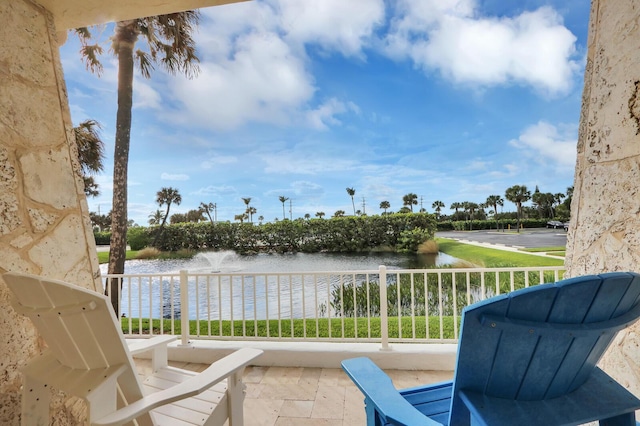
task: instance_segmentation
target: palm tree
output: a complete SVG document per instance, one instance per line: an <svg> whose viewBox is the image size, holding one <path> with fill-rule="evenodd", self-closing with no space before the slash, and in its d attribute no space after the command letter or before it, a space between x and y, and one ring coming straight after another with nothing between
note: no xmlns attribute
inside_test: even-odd
<svg viewBox="0 0 640 426"><path fill-rule="evenodd" d="M345 214L344 210L338 210L334 213L333 217L344 217Z"/></svg>
<svg viewBox="0 0 640 426"><path fill-rule="evenodd" d="M517 210L517 231L520 232L520 225L522 209L522 204L530 199L531 199L531 194L527 187L523 185L515 185L505 190L505 198L510 201L516 204Z"/></svg>
<svg viewBox="0 0 640 426"><path fill-rule="evenodd" d="M354 188L349 188L349 187L345 189L350 197L351 197L353 209L354 215L356 215L356 212L354 200L355 192L356 192Z"/></svg>
<svg viewBox="0 0 640 426"><path fill-rule="evenodd" d="M108 274L123 274L126 256L127 216L127 195L128 163L132 114L134 64L137 64L144 78L149 78L154 64L158 64L170 74L183 73L190 78L195 76L199 71L193 32L199 21L199 11L186 11L173 14L134 19L116 23L114 33L111 39L111 50L118 59L118 105L116 117L113 183L113 191L111 239L108 270ZM88 69L100 75L102 71L102 65L97 57L104 51L99 44L90 44L92 36L88 28L80 28L75 30L80 39L82 57ZM112 302L117 315L118 302L117 297L120 283L113 279L111 288ZM140 36L146 41L146 49L139 49L134 52L134 47Z"/></svg>
<svg viewBox="0 0 640 426"><path fill-rule="evenodd" d="M388 209L390 208L390 202L388 201L382 201L379 206L380 208L384 210L384 214L386 214Z"/></svg>
<svg viewBox="0 0 640 426"><path fill-rule="evenodd" d="M153 213L148 216L149 218L148 223L151 225L159 225L162 220L164 216L164 213L159 209Z"/></svg>
<svg viewBox="0 0 640 426"><path fill-rule="evenodd" d="M248 207L246 212L249 216L250 222L252 222L252 220L253 214L257 213L257 209L256 208L251 206L252 207Z"/></svg>
<svg viewBox="0 0 640 426"><path fill-rule="evenodd" d="M304 216L305 219L308 220L312 217L311 216L309 213L306 213Z"/></svg>
<svg viewBox="0 0 640 426"><path fill-rule="evenodd" d="M200 208L207 216L212 224L214 223L214 220L212 219L211 212L216 210L216 204L209 202L211 203L205 203L201 202L200 204Z"/></svg>
<svg viewBox="0 0 640 426"><path fill-rule="evenodd" d="M246 197L248 198L242 198L242 199L246 206L246 213L252 217L252 213L249 212L250 207L251 197ZM254 212L255 214L255 211ZM252 219L251 220L252 222Z"/></svg>
<svg viewBox="0 0 640 426"><path fill-rule="evenodd" d="M498 212L497 207L499 206L503 206L504 204L504 199L499 195L491 195L486 198L485 204L489 207L492 207L494 212L494 217L496 221L496 228L497 230L499 226L498 219Z"/></svg>
<svg viewBox="0 0 640 426"><path fill-rule="evenodd" d="M286 219L285 206L285 202L290 199L289 198L284 196L279 196L279 200L282 204L283 212L283 220Z"/></svg>
<svg viewBox="0 0 640 426"><path fill-rule="evenodd" d="M73 129L78 151L78 158L81 168L82 175L84 183L84 189L85 195L94 197L99 195L98 185L91 174L97 173L103 171L104 149L104 143L101 138L99 132L101 126L96 120L85 120Z"/></svg>
<svg viewBox="0 0 640 426"><path fill-rule="evenodd" d="M259 223L260 223L261 225L264 220L264 216L262 215L261 214L258 218Z"/></svg>
<svg viewBox="0 0 640 426"><path fill-rule="evenodd" d="M166 221L169 216L170 206L173 204L180 205L182 200L178 190L174 188L170 187L162 187L161 190L157 192L157 196L156 201L161 208L165 204L167 205L167 209L160 226L161 228L165 226Z"/></svg>
<svg viewBox="0 0 640 426"><path fill-rule="evenodd" d="M474 213L481 207L476 203L470 202L463 202L462 205L465 211L468 212L470 230L472 230L472 222Z"/></svg>
<svg viewBox="0 0 640 426"><path fill-rule="evenodd" d="M409 207L412 213L413 213L413 205L417 205L418 203L418 198L417 194L411 193L409 193L404 196L403 197L403 205Z"/></svg>
<svg viewBox="0 0 640 426"><path fill-rule="evenodd" d="M315 216L321 219L325 216L325 213L320 211L315 213Z"/></svg>
<svg viewBox="0 0 640 426"><path fill-rule="evenodd" d="M435 210L437 219L439 219L440 215L441 209L445 207L445 204L441 201L437 200L432 203L432 208L436 209Z"/></svg>

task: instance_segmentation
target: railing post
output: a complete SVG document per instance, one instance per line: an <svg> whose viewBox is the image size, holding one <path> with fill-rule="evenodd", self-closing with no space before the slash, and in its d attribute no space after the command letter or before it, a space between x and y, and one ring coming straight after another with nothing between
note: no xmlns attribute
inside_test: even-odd
<svg viewBox="0 0 640 426"><path fill-rule="evenodd" d="M386 351L390 350L388 338L388 320L387 303L388 305L387 296L387 281L386 266L380 264L379 270L380 307L381 335L381 351Z"/></svg>
<svg viewBox="0 0 640 426"><path fill-rule="evenodd" d="M180 346L189 346L189 309L188 304L189 300L188 287L188 270L180 270L180 300L181 322L181 341Z"/></svg>

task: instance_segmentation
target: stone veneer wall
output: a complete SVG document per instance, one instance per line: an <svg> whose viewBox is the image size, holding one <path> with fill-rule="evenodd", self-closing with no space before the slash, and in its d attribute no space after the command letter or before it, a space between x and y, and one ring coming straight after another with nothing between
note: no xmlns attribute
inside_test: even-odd
<svg viewBox="0 0 640 426"><path fill-rule="evenodd" d="M95 247L88 218L88 210L80 178L69 110L52 19L48 12L29 0L2 0L0 6L0 272L19 271L44 275L102 291ZM30 358L43 349L43 343L38 339L30 322L17 315L10 306L8 290L0 279L0 425L19 425L21 377L18 370ZM76 424L83 411L81 403L58 396L52 402L55 425Z"/></svg>
<svg viewBox="0 0 640 426"><path fill-rule="evenodd" d="M573 276L610 271L640 271L640 4L635 0L592 0L588 52L577 152L577 161L571 225L569 230L566 263L568 275ZM632 391L636 395L640 396L640 323L618 336L601 362L603 368Z"/></svg>

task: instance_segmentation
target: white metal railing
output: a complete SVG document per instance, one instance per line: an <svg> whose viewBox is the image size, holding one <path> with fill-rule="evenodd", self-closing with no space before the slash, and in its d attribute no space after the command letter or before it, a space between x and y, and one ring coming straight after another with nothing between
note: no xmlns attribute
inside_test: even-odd
<svg viewBox="0 0 640 426"><path fill-rule="evenodd" d="M126 335L180 334L183 344L187 344L190 338L234 340L339 341L379 342L384 350L392 342L456 342L462 309L466 306L492 296L530 286L560 280L565 267L438 269L423 270L389 269L381 265L377 270L280 273L191 273L185 270L176 273L107 275L105 288L110 289L109 281L121 279L119 315Z"/></svg>

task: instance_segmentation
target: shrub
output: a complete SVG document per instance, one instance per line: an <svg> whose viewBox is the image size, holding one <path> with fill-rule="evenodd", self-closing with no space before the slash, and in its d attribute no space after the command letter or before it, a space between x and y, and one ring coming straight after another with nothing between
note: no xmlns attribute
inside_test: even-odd
<svg viewBox="0 0 640 426"><path fill-rule="evenodd" d="M96 245L110 245L111 232L109 231L97 231L99 232L94 232L94 237Z"/></svg>
<svg viewBox="0 0 640 426"><path fill-rule="evenodd" d="M149 234L148 229L143 227L132 227L128 229L127 236L127 241L132 250L137 251L149 246L151 242L151 238Z"/></svg>

